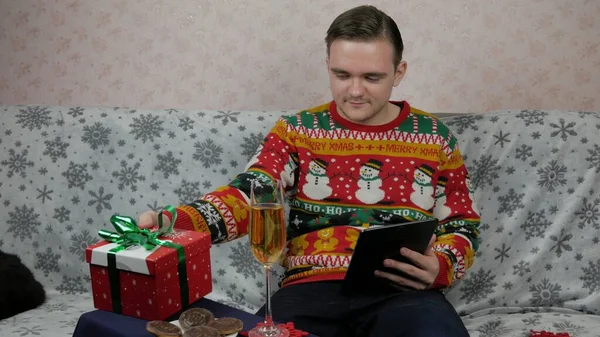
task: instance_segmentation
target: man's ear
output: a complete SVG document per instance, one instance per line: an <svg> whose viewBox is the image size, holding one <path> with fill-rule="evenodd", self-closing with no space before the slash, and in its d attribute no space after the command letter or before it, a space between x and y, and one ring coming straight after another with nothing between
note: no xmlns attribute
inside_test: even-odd
<svg viewBox="0 0 600 337"><path fill-rule="evenodd" d="M396 70L394 74L394 87L398 86L400 82L401 82L405 75L407 70L407 62L402 60L396 68Z"/></svg>
<svg viewBox="0 0 600 337"><path fill-rule="evenodd" d="M329 70L329 56L326 56L326 57L325 61L327 70Z"/></svg>

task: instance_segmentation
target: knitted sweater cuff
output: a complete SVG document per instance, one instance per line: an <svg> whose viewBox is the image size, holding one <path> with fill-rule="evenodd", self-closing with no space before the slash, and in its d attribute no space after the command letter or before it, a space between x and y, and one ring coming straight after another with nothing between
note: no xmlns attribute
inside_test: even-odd
<svg viewBox="0 0 600 337"><path fill-rule="evenodd" d="M175 228L193 231L195 230L193 224L189 215L185 212L178 208L176 208L177 217L173 227ZM166 212L162 214L165 214L169 219L169 221L173 221L170 213Z"/></svg>
<svg viewBox="0 0 600 337"><path fill-rule="evenodd" d="M430 288L433 289L440 289L448 287L450 284L449 280L448 265L447 259L438 254L436 254L439 264L439 271L437 276L434 282Z"/></svg>

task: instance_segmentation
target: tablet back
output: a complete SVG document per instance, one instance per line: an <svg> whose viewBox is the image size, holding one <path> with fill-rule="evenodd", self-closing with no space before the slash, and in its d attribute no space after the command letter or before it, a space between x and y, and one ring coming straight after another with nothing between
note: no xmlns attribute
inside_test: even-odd
<svg viewBox="0 0 600 337"><path fill-rule="evenodd" d="M343 282L342 291L346 294L373 292L380 291L382 286L390 286L389 281L374 277L375 269L393 273L398 273L398 271L384 267L383 260L389 258L408 263L412 263L400 254L400 248L405 247L423 254L438 224L438 219L433 218L426 220L367 228L359 236L347 273Z"/></svg>

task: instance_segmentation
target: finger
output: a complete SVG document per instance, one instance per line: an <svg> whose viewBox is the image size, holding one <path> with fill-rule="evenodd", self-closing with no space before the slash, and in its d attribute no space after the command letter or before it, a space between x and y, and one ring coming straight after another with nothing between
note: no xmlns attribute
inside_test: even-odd
<svg viewBox="0 0 600 337"><path fill-rule="evenodd" d="M384 266L390 268L397 270L417 279L426 284L428 284L428 273L424 270L416 267L410 264L391 259L385 259L384 262Z"/></svg>
<svg viewBox="0 0 600 337"><path fill-rule="evenodd" d="M156 226L157 214L157 213L152 211L148 211L143 213L139 216L138 227L148 229L153 227Z"/></svg>
<svg viewBox="0 0 600 337"><path fill-rule="evenodd" d="M410 261L416 265L418 267L422 269L427 269L427 251L430 251L431 249L429 246L427 249L426 247L425 255L419 253L415 251L411 250L407 248L402 248L400 251L401 255L405 257Z"/></svg>
<svg viewBox="0 0 600 337"><path fill-rule="evenodd" d="M427 251L428 251L432 249L433 245L437 239L437 237L434 233L431 238L430 241L427 248L428 248Z"/></svg>
<svg viewBox="0 0 600 337"><path fill-rule="evenodd" d="M413 280L397 275L377 270L375 272L375 276L378 277L390 280L391 281L400 285L408 287L419 290L423 290L426 289L426 285L420 282Z"/></svg>
<svg viewBox="0 0 600 337"><path fill-rule="evenodd" d="M435 255L434 252L433 246L437 239L437 237L434 233L424 253L424 255L429 256Z"/></svg>
<svg viewBox="0 0 600 337"><path fill-rule="evenodd" d="M162 220L163 228L165 227L169 227L170 225L170 221L167 215L163 213L162 216Z"/></svg>
<svg viewBox="0 0 600 337"><path fill-rule="evenodd" d="M424 257L433 255L433 245L438 237L434 234L433 234L428 245L423 254L421 254L405 247L400 250L401 255L407 258L412 262L422 269L427 269L427 259Z"/></svg>

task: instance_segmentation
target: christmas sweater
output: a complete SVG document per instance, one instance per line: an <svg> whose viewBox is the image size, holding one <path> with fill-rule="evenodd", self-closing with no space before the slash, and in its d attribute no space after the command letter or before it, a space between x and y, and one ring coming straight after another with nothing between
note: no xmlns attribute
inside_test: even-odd
<svg viewBox="0 0 600 337"><path fill-rule="evenodd" d="M280 118L263 140L242 173L238 175L228 184L190 203L178 207L175 227L211 233L213 243L229 241L247 234L249 218L248 194L251 180L257 179L266 184L279 180L283 181L288 192L290 209L287 227L288 244L282 262L286 270L281 286L314 281L343 279L361 230L367 227L435 217L440 220L433 249L439 261L440 270L432 288L445 288L464 275L473 262L478 246L478 228L480 220L468 174L455 137L443 123L434 116L410 107L407 102L392 102L400 107L400 114L390 123L374 126L356 124L341 117L333 100L332 102Z"/></svg>

